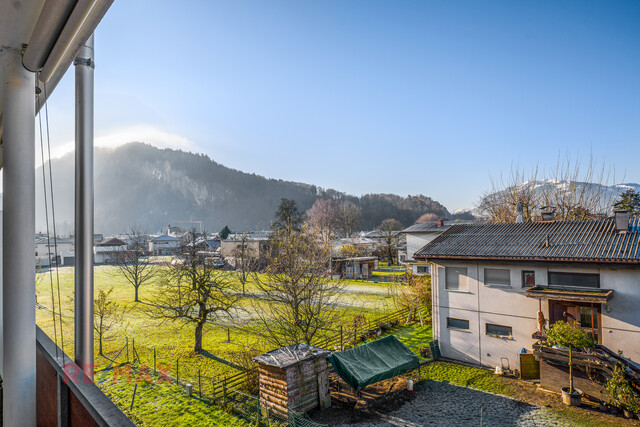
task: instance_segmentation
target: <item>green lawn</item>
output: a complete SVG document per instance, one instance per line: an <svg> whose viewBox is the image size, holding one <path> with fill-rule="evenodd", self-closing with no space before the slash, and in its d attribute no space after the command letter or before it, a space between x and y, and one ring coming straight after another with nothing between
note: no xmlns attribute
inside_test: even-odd
<svg viewBox="0 0 640 427"><path fill-rule="evenodd" d="M420 368L420 379L447 382L457 385L497 394L509 395L509 388L490 370L465 366L446 362L434 362Z"/></svg>
<svg viewBox="0 0 640 427"><path fill-rule="evenodd" d="M136 360L153 368L155 350L157 364L167 368L170 375L195 382L199 373L203 378L203 390L206 394L211 385L211 380L238 373L236 369L210 356L193 353L194 327L177 322L164 322L149 317L145 310L153 300L158 284L151 283L140 288L140 303L133 302L134 290L114 266L97 266L94 271L94 291L113 289L110 298L119 304L125 315L125 320L112 331L109 338L104 341L104 352L111 360L118 355L117 363ZM241 299L240 305L247 310L238 311L236 318L211 322L205 326L203 337L203 348L215 357L238 363L248 351L268 351L273 347L265 341L261 325L255 319L249 298ZM354 316L376 317L396 309L392 293L387 291L387 285L363 285L359 282L355 284L345 283L345 289L339 301L342 323L347 328L353 324ZM57 330L54 335L50 273L38 273L36 288L38 306L36 313L38 325L61 346L62 340L58 315L58 292L55 284L56 274L53 270ZM166 425L174 425L169 412L163 417L147 418L157 412L154 408L154 401L166 398L169 403L183 394L178 386L154 388L145 387L144 391L140 386L138 392L150 396L148 401L136 399L133 414L135 420L146 425L160 425L156 421L166 419ZM60 298L62 307L64 350L69 355L73 355L73 305L74 272L72 267L59 268ZM132 393L132 388L100 382L100 386L124 409L128 408L126 401ZM189 411L197 411L200 403L193 399L187 399L189 409L179 420L191 420ZM109 359L96 355L97 371L111 363ZM341 325L336 323L334 331L321 331L320 335L337 334ZM249 282L246 290L249 295L255 292L255 286ZM194 425L189 421L185 421L184 425ZM227 341L230 330L231 343ZM206 406L206 411L211 411L212 407Z"/></svg>
<svg viewBox="0 0 640 427"><path fill-rule="evenodd" d="M133 422L140 426L166 427L173 426L218 426L222 425L230 427L248 426L249 424L240 419L198 399L187 397L183 388L173 384L149 384L144 381L140 381L137 388L133 408L130 411L136 379L134 377L129 384L123 377L113 382L113 375L110 371L101 375L96 375L96 382L109 398L120 407ZM157 376L152 378L157 381Z"/></svg>
<svg viewBox="0 0 640 427"><path fill-rule="evenodd" d="M429 343L432 339L432 326L430 322L422 326L419 323L400 326L390 331L390 333L394 335L417 355L419 356L421 362L426 360L420 354L420 349L423 347L428 347Z"/></svg>

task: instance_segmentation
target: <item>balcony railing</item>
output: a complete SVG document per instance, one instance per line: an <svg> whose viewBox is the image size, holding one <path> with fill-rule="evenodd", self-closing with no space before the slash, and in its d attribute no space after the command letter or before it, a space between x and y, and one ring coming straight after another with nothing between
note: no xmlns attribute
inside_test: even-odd
<svg viewBox="0 0 640 427"><path fill-rule="evenodd" d="M134 427L133 423L84 373L68 356L64 356L64 367L62 361L62 352L50 338L38 327L36 333L37 344L36 348L37 414L37 425L88 426L113 426Z"/></svg>

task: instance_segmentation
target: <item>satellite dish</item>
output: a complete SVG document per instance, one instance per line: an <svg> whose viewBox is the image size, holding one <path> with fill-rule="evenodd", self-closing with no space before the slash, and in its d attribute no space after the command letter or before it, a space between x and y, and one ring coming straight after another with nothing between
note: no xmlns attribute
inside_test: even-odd
<svg viewBox="0 0 640 427"><path fill-rule="evenodd" d="M516 211L517 213L522 214L523 212L523 206L521 202L518 202L516 207Z"/></svg>

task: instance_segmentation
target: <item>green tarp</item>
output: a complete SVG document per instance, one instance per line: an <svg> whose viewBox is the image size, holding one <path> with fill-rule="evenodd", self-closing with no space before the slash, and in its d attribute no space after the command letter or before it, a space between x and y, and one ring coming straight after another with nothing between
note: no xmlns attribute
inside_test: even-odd
<svg viewBox="0 0 640 427"><path fill-rule="evenodd" d="M418 357L392 334L381 339L340 352L331 354L328 359L340 377L354 389L359 390L366 386L401 374L418 366Z"/></svg>

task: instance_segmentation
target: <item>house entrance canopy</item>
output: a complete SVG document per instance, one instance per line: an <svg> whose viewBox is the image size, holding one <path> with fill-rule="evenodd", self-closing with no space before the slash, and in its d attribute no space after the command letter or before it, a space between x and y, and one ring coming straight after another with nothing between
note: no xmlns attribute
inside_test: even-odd
<svg viewBox="0 0 640 427"><path fill-rule="evenodd" d="M613 290L602 289L592 290L580 290L561 288L555 288L539 286L534 286L525 290L527 297L543 299L547 299L574 302L595 303L606 303L613 298Z"/></svg>
<svg viewBox="0 0 640 427"><path fill-rule="evenodd" d="M340 377L354 389L359 390L366 386L401 374L418 366L418 357L407 347L394 336L390 335L381 339L347 350L331 354L328 359Z"/></svg>

